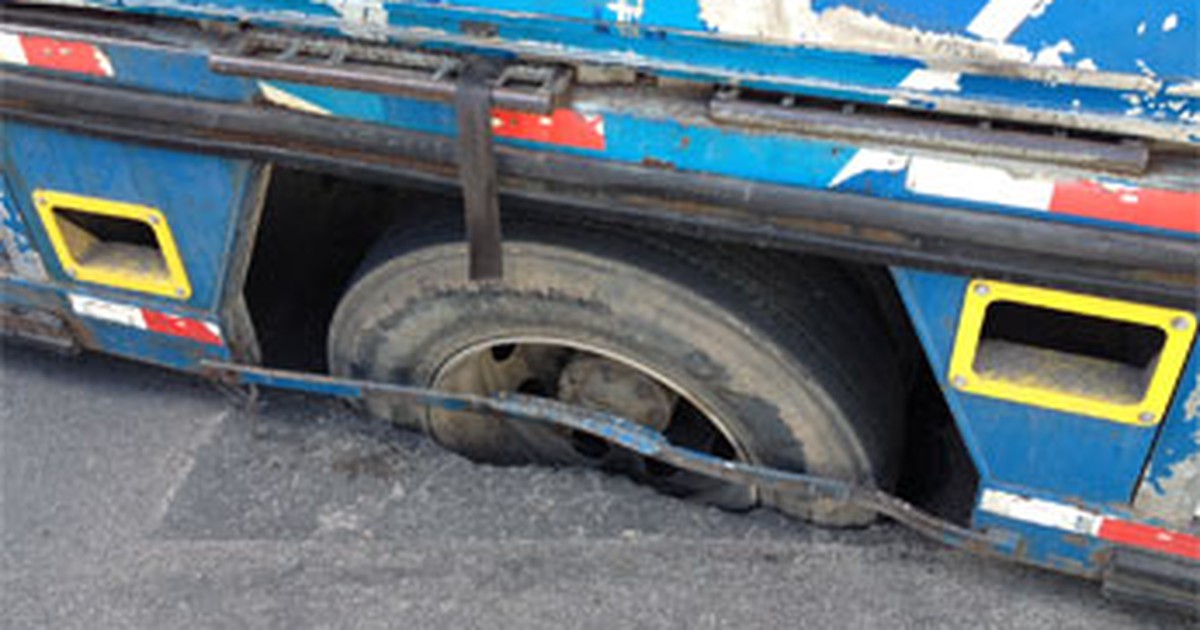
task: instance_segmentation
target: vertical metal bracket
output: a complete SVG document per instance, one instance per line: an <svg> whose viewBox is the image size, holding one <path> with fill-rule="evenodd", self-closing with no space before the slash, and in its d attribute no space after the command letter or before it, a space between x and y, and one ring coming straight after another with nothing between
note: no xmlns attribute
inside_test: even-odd
<svg viewBox="0 0 1200 630"><path fill-rule="evenodd" d="M469 250L469 278L473 281L500 279L503 273L500 212L493 140L491 104L493 84L503 69L498 61L484 58L472 58L466 61L460 73L455 101L458 126L458 163L464 202L464 219Z"/></svg>

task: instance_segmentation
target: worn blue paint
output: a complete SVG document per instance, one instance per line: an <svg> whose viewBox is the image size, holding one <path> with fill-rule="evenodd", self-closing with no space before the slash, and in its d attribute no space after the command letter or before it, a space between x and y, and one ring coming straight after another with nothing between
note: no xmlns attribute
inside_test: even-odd
<svg viewBox="0 0 1200 630"><path fill-rule="evenodd" d="M193 154L98 139L20 123L5 122L3 144L15 201L29 218L38 216L32 205L32 192L40 188L151 206L162 210L174 236L194 292L186 305L211 313L217 310L237 217L249 183L252 165L245 161ZM83 286L66 277L51 250L41 221L29 221L30 232L42 252L51 277L64 286ZM127 300L169 308L178 307L179 301L124 291Z"/></svg>
<svg viewBox="0 0 1200 630"><path fill-rule="evenodd" d="M1193 468L1193 474L1200 474L1200 343L1194 343L1191 358L1166 415L1160 435L1152 454L1138 498L1142 500L1141 493L1154 493L1162 495L1168 492L1168 486L1176 476L1182 472L1182 467L1189 465ZM1193 510L1200 505L1200 496L1190 497L1191 506L1184 506ZM1176 486L1175 492L1182 491Z"/></svg>
<svg viewBox="0 0 1200 630"><path fill-rule="evenodd" d="M1112 544L1101 539L1012 519L976 509L972 517L972 525L974 529L1012 536L1020 542L1014 550L1020 560L1067 573L1088 577L1096 577L1103 568L1099 552L1112 548ZM1099 514L1107 513L1102 507L1076 501L1064 501L1063 497L1037 490L996 484L989 487L1023 496L1072 505Z"/></svg>
<svg viewBox="0 0 1200 630"><path fill-rule="evenodd" d="M540 0L477 0L454 2L384 1L390 35L398 39L417 39L451 47L479 47L622 64L725 81L754 82L780 89L826 94L873 102L904 94L896 89L902 79L925 63L898 55L867 54L765 42L750 43L719 36L700 20L699 0L646 1L643 15L629 24L620 23L608 0L548 3ZM1139 4L1111 0L1100 5L1082 0L1058 0L1043 15L1027 18L1012 38L1035 53L1064 39L1073 43L1078 59L1092 58L1102 70L1138 76L1146 66L1175 82L1195 79L1195 7L1186 0L1163 2L1154 10L1141 9ZM320 2L300 4L281 0L248 0L217 2L209 0L94 0L96 4L132 11L246 21L326 32L361 30ZM1195 97L1172 97L1170 108L1163 93L1147 95L1154 107L1114 109L1114 94L1062 83L1036 87L1054 94L1037 100L1086 113L1151 120L1178 127L1188 126L1187 117L1200 110ZM848 6L895 21L895 25L979 40L965 29L983 3L931 3L918 0L891 0L887 2L818 2L819 10ZM1006 81L971 80L955 96L982 103L1006 103L1022 107L1031 102L1006 96ZM1144 13L1150 21L1169 11L1175 13L1180 26L1167 34L1157 31L1138 37L1136 27ZM484 41L464 38L464 29L481 22L497 28L497 37ZM1036 82L1022 80L1019 84L1032 89Z"/></svg>
<svg viewBox="0 0 1200 630"><path fill-rule="evenodd" d="M860 148L846 142L818 139L777 132L766 132L719 126L698 115L682 121L677 114L579 98L573 107L586 114L603 115L607 147L604 151L556 146L498 137L498 144L592 157L633 164L652 164L683 171L734 177L754 181L822 189L828 187ZM328 111L334 116L409 130L446 136L456 135L456 118L451 104L278 81L269 84ZM1176 234L1168 230L1130 224L1116 224L1095 218L1049 213L1025 208L920 195L905 189L905 168L895 171L868 171L836 183L838 191L986 212L994 212L1055 222L1098 226L1145 233ZM1137 186L1136 180L1105 176L1104 181L1116 185Z"/></svg>
<svg viewBox="0 0 1200 630"><path fill-rule="evenodd" d="M46 276L44 266L39 253L30 238L26 222L18 205L14 199L3 168L0 168L0 246L8 256L12 271L15 275L32 280L44 280Z"/></svg>
<svg viewBox="0 0 1200 630"><path fill-rule="evenodd" d="M32 310L60 313L69 312L69 308L60 293L42 283L38 283L11 276L7 277L0 276L0 305Z"/></svg>
<svg viewBox="0 0 1200 630"><path fill-rule="evenodd" d="M332 89L319 86L283 81L263 82L267 86L282 90L305 101L332 113L339 117L366 122L385 123L393 118L400 119L407 115L415 115L420 117L411 121L414 129L428 130L429 124L421 120L433 114L433 106L427 112L415 111L411 112L397 111L389 114L388 104L408 99L390 99L378 94L349 90ZM438 113L446 119L443 124L447 126L452 125L453 114L448 107L437 107Z"/></svg>
<svg viewBox="0 0 1200 630"><path fill-rule="evenodd" d="M275 388L279 388L350 399L359 399L363 397L363 391L361 387L343 383L333 382L323 377L303 377L295 375L274 374L249 371L237 373L243 383Z"/></svg>
<svg viewBox="0 0 1200 630"><path fill-rule="evenodd" d="M810 187L823 188L853 155L855 147L842 143L807 139L775 133L757 133L722 128L700 120L680 121L663 113L650 117L614 110L598 104L582 102L575 107L586 114L603 114L607 148L603 151L556 146L508 138L496 138L497 143L593 157L634 164L650 163L685 171L704 172L755 180ZM445 136L456 135L456 118L450 104L283 82L271 82L275 86L343 117Z"/></svg>
<svg viewBox="0 0 1200 630"><path fill-rule="evenodd" d="M612 416L604 415L601 422L590 418L581 419L581 423L584 427L633 451L644 456L654 457L660 451L665 440L661 434L640 425Z"/></svg>
<svg viewBox="0 0 1200 630"><path fill-rule="evenodd" d="M1003 484L1038 489L1062 497L1071 497L1100 504L1124 504L1130 502L1157 429L1136 427L1045 409L1036 408L959 391L948 384L948 369L962 301L968 278L894 267L893 275L931 366L984 484Z"/></svg>
<svg viewBox="0 0 1200 630"><path fill-rule="evenodd" d="M1085 0L1058 0L1048 5L1042 18L1028 22L1009 39L1014 43L1036 49L1055 44L1064 39L1071 42L1076 51L1063 55L1065 63L1074 64L1083 59L1092 59L1099 69L1134 74L1149 72L1168 80L1184 80L1197 77L1200 5L1193 1L1177 2L1105 2L1102 8ZM1080 14L1088 9L1103 11L1103 19L1081 19ZM1175 28L1164 30L1170 16L1174 16Z"/></svg>
<svg viewBox="0 0 1200 630"><path fill-rule="evenodd" d="M1004 205L1002 198L992 203L920 194L906 189L905 184L909 168L907 164L897 170L892 171L884 170L866 171L845 179L832 187L839 191L916 202L926 205L981 212L997 213L1042 221L1080 225L1147 234L1188 238L1195 240L1194 236L1165 228L1127 223L1117 223L1094 217L1077 216L1013 206ZM1115 187L1136 187L1133 179L1109 176L1099 176L1093 180ZM970 159L963 157L953 160L968 163Z"/></svg>
<svg viewBox="0 0 1200 630"><path fill-rule="evenodd" d="M257 93L257 87L253 81L242 78L216 74L209 71L206 49L195 47L171 47L105 44L103 48L114 68L114 76L107 80L119 85L162 93L219 101L236 102L247 101Z"/></svg>
<svg viewBox="0 0 1200 630"><path fill-rule="evenodd" d="M86 330L93 348L117 355L183 370L194 370L201 360L227 361L231 358L227 347L198 343L189 339L84 317L76 319ZM189 314L176 310L173 314Z"/></svg>
<svg viewBox="0 0 1200 630"><path fill-rule="evenodd" d="M0 215L0 228L5 236L11 237L22 250L31 251L32 247L29 241L23 219L15 204L11 200L8 186L0 171L0 202L3 206L3 215Z"/></svg>

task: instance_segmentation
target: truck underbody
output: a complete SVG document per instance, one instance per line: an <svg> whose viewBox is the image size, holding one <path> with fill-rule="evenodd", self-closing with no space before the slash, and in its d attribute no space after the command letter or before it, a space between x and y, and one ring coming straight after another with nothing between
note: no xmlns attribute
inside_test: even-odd
<svg viewBox="0 0 1200 630"><path fill-rule="evenodd" d="M5 333L57 347L95 349L237 383L295 388L358 400L372 413L426 432L448 447L491 462L594 466L633 476L664 491L739 509L763 504L829 525L861 524L880 513L955 545L1095 579L1115 594L1196 610L1200 570L1200 356L1195 343L1200 283L1200 99L1195 76L1196 8L1180 2L1150 9L1114 5L1103 23L1055 44L1080 4L989 1L975 14L896 1L879 16L849 3L578 3L550 10L528 1L314 3L299 9L269 2L177 2L14 3L0 8L0 101L4 214L1 306Z"/></svg>

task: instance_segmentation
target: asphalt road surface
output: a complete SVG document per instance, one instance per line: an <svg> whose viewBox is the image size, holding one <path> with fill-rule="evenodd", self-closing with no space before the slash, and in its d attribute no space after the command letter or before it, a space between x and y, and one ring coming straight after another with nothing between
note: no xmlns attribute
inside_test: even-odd
<svg viewBox="0 0 1200 630"><path fill-rule="evenodd" d="M763 511L736 515L660 496L625 480L590 471L492 468L473 464L415 436L361 418L335 402L291 394L266 394L256 413L248 413L204 381L100 356L65 358L15 346L2 346L0 433L0 626L7 628L643 628L1182 627L1183 619L1106 602L1094 584L946 549L890 524L849 532L824 531Z"/></svg>

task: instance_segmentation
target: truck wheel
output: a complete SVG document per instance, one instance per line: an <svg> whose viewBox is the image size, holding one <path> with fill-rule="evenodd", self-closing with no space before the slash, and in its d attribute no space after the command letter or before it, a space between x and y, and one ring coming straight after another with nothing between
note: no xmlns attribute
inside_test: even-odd
<svg viewBox="0 0 1200 630"><path fill-rule="evenodd" d="M476 284L467 280L467 253L458 230L399 231L378 248L342 299L333 318L328 345L331 370L339 375L482 394L517 391L607 410L661 430L671 441L719 456L888 487L892 484L901 404L896 369L888 355L889 341L861 295L837 266L823 261L658 237L650 238L622 229L505 220L505 279ZM502 464L589 465L624 473L666 492L706 500L728 508L748 508L760 502L826 525L865 524L873 515L836 502L806 502L700 478L564 430L474 415L370 404L371 413L428 432L439 443L476 459Z"/></svg>

